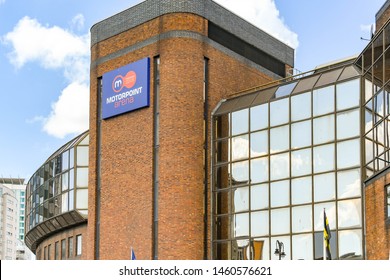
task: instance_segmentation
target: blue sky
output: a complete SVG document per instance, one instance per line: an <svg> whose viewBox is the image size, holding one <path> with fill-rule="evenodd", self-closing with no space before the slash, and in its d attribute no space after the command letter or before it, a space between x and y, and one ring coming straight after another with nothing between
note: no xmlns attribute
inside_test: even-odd
<svg viewBox="0 0 390 280"><path fill-rule="evenodd" d="M0 177L18 177L28 179L45 160L56 150L75 136L88 128L89 72L89 30L92 25L101 20L142 1L138 0L113 0L109 1L91 0L0 0ZM310 0L215 0L219 3L296 49L295 67L301 71L308 71L321 64L358 54L367 44L361 37L370 38L370 25L375 22L375 14L386 0L330 0L326 1Z"/></svg>

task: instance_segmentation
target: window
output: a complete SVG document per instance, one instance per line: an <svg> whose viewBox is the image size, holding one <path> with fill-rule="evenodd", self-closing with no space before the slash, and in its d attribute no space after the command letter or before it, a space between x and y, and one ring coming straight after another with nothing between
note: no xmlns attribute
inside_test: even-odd
<svg viewBox="0 0 390 280"><path fill-rule="evenodd" d="M73 237L69 237L68 240L68 257L70 260L73 256Z"/></svg>
<svg viewBox="0 0 390 280"><path fill-rule="evenodd" d="M44 249L44 260L47 260L47 246L45 246Z"/></svg>
<svg viewBox="0 0 390 280"><path fill-rule="evenodd" d="M48 245L47 255L47 259L50 260L51 258L51 244Z"/></svg>
<svg viewBox="0 0 390 280"><path fill-rule="evenodd" d="M62 260L66 259L66 239L62 239L61 242L61 258Z"/></svg>
<svg viewBox="0 0 390 280"><path fill-rule="evenodd" d="M55 260L58 260L59 258L59 242L57 242L59 241L55 242Z"/></svg>
<svg viewBox="0 0 390 280"><path fill-rule="evenodd" d="M76 255L79 256L82 254L82 235L77 235L76 238Z"/></svg>

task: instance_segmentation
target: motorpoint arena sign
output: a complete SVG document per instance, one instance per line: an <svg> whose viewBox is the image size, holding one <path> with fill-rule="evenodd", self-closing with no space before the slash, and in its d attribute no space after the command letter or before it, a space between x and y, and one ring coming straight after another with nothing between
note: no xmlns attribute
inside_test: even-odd
<svg viewBox="0 0 390 280"><path fill-rule="evenodd" d="M149 90L150 80L149 70L150 66L150 58L145 58L140 60L106 73L103 76L102 112L102 118L105 119L141 108L150 106L150 94Z"/></svg>

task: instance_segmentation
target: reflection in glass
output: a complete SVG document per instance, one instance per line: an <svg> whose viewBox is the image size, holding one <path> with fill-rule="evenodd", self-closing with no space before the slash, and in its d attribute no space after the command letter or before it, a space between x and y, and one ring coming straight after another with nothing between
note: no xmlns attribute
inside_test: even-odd
<svg viewBox="0 0 390 280"><path fill-rule="evenodd" d="M338 237L339 243L339 259L362 259L362 231L360 230L348 230L344 231L339 231Z"/></svg>
<svg viewBox="0 0 390 280"><path fill-rule="evenodd" d="M251 199L250 197L251 205L251 210L255 210L268 208L269 204L268 201L269 197L268 184L262 184L260 185L252 185L251 188Z"/></svg>
<svg viewBox="0 0 390 280"><path fill-rule="evenodd" d="M235 137L232 138L232 160L234 160L245 159L249 157L249 137L247 133L246 135L242 135Z"/></svg>
<svg viewBox="0 0 390 280"><path fill-rule="evenodd" d="M289 153L283 153L285 154L280 154L271 156L270 161L271 176L271 180L274 180L286 178L289 176Z"/></svg>
<svg viewBox="0 0 390 280"><path fill-rule="evenodd" d="M355 140L340 142L337 145L337 167L340 168L345 168L354 166L358 166L360 163L360 143L359 139L355 139Z"/></svg>
<svg viewBox="0 0 390 280"><path fill-rule="evenodd" d="M312 145L311 144L311 121L310 120L301 122L291 124L291 147L292 149L304 147Z"/></svg>
<svg viewBox="0 0 390 280"><path fill-rule="evenodd" d="M249 180L249 174L248 161L244 161L240 162L237 162L232 164L232 184L234 185L243 184L247 184Z"/></svg>
<svg viewBox="0 0 390 280"><path fill-rule="evenodd" d="M359 113L359 109L337 114L337 138L339 139L343 139L358 136L359 134L360 128Z"/></svg>
<svg viewBox="0 0 390 280"><path fill-rule="evenodd" d="M268 154L268 132L266 131L262 131L260 132L252 133L251 136L251 147L250 151L251 155L252 158Z"/></svg>
<svg viewBox="0 0 390 280"><path fill-rule="evenodd" d="M269 211L261 211L257 212L252 212L251 215L251 235L254 236L260 236L269 235Z"/></svg>
<svg viewBox="0 0 390 280"><path fill-rule="evenodd" d="M289 180L283 180L285 181L280 181L272 183L271 183L270 187L271 201L271 207L276 207L285 206L289 204L290 190Z"/></svg>
<svg viewBox="0 0 390 280"><path fill-rule="evenodd" d="M248 122L249 124L248 115L248 109L242 109L244 110L237 111L232 113L232 135L235 135L243 133L248 132Z"/></svg>
<svg viewBox="0 0 390 280"><path fill-rule="evenodd" d="M312 208L311 204L306 206L302 206L294 207L292 209L292 232L295 233L303 232L307 232L312 230Z"/></svg>
<svg viewBox="0 0 390 280"><path fill-rule="evenodd" d="M292 202L292 204L299 204L308 203L312 201L312 179L310 176L306 177L305 177L294 179L291 182Z"/></svg>
<svg viewBox="0 0 390 280"><path fill-rule="evenodd" d="M268 181L268 157L262 157L264 158L260 158L251 160L251 183L257 183L261 182Z"/></svg>
<svg viewBox="0 0 390 280"><path fill-rule="evenodd" d="M274 126L286 123L289 121L289 100L288 98L284 98L270 103L270 126Z"/></svg>
<svg viewBox="0 0 390 280"><path fill-rule="evenodd" d="M359 78L354 80L338 84L336 85L337 103L337 110L342 110L350 108L359 106L360 86L360 82Z"/></svg>
<svg viewBox="0 0 390 280"><path fill-rule="evenodd" d="M292 96L291 99L291 121L295 121L304 119L312 117L311 116L311 92L301 94Z"/></svg>
<svg viewBox="0 0 390 280"><path fill-rule="evenodd" d="M335 174L333 171L332 173L328 173L314 176L314 200L315 202L335 199Z"/></svg>
<svg viewBox="0 0 390 280"><path fill-rule="evenodd" d="M271 235L284 234L288 234L290 231L290 209L288 208L281 208L283 209L279 209L271 210Z"/></svg>
<svg viewBox="0 0 390 280"><path fill-rule="evenodd" d="M352 169L354 170L343 171L339 171L337 174L337 179L338 183L337 188L338 198L348 198L358 196L362 195L361 194L360 187L361 189L361 182L360 169Z"/></svg>
<svg viewBox="0 0 390 280"><path fill-rule="evenodd" d="M62 170L65 170L69 168L69 152L68 150L66 151L62 154Z"/></svg>
<svg viewBox="0 0 390 280"><path fill-rule="evenodd" d="M324 209L325 209L331 231L332 230L336 229L336 209L335 202L329 202L325 203L322 203L314 204L314 217L313 215L314 230L323 232L324 226Z"/></svg>
<svg viewBox="0 0 390 280"><path fill-rule="evenodd" d="M280 86L275 93L275 98L277 98L285 96L290 95L292 91L295 87L297 82L293 82L295 83L291 83Z"/></svg>
<svg viewBox="0 0 390 280"><path fill-rule="evenodd" d="M274 253L276 248L276 241L282 242L284 246L285 257L281 259L284 260L290 260L291 258L291 253L290 249L291 245L290 240L290 236L279 236L271 238L271 260L277 260L279 259L279 255L275 255Z"/></svg>
<svg viewBox="0 0 390 280"><path fill-rule="evenodd" d="M283 151L289 149L289 127L288 125L280 127L274 128L270 130L270 153L275 153Z"/></svg>
<svg viewBox="0 0 390 280"><path fill-rule="evenodd" d="M61 196L61 202L62 200L61 209L61 213L64 213L68 211L68 192L64 193Z"/></svg>
<svg viewBox="0 0 390 280"><path fill-rule="evenodd" d="M335 151L334 144L327 144L329 145L325 145L313 148L314 168L315 173L333 170L334 169L335 159L334 160L335 155Z"/></svg>
<svg viewBox="0 0 390 280"><path fill-rule="evenodd" d="M233 199L233 212L238 212L245 211L249 210L249 187L245 187L241 188L238 188L233 191L234 196Z"/></svg>
<svg viewBox="0 0 390 280"><path fill-rule="evenodd" d="M77 168L76 180L77 188L87 188L88 186L88 168Z"/></svg>
<svg viewBox="0 0 390 280"><path fill-rule="evenodd" d="M355 199L351 200L341 201L338 204L338 223L339 229L342 228L347 228L360 226L362 225L361 206L361 200L359 199Z"/></svg>
<svg viewBox="0 0 390 280"><path fill-rule="evenodd" d="M292 259L295 260L312 260L313 258L313 238L312 234L301 234L299 235L293 235L292 238Z"/></svg>
<svg viewBox="0 0 390 280"><path fill-rule="evenodd" d="M223 189L228 187L229 179L229 172L228 165L224 165L216 167L216 173L215 177L216 181L216 185L215 183L217 189Z"/></svg>
<svg viewBox="0 0 390 280"><path fill-rule="evenodd" d="M312 168L311 159L311 148L308 149L300 150L291 152L291 153L292 176L298 176L305 175L311 173L311 166Z"/></svg>
<svg viewBox="0 0 390 280"><path fill-rule="evenodd" d="M251 131L253 131L263 129L268 127L268 103L260 105L250 108L250 112L251 122L250 127Z"/></svg>
<svg viewBox="0 0 390 280"><path fill-rule="evenodd" d="M323 117L317 118L313 120L313 143L315 144L319 144L331 141L335 140L334 139L334 115L328 115Z"/></svg>
<svg viewBox="0 0 390 280"><path fill-rule="evenodd" d="M324 243L323 229L322 231L316 232L315 231L314 238L314 239L315 260L323 260L324 254L323 250L324 246L323 247ZM331 233L330 245L331 249L331 253L332 259L337 259L337 246L336 248L337 240L337 236L336 231L332 230Z"/></svg>
<svg viewBox="0 0 390 280"><path fill-rule="evenodd" d="M217 215L224 214L228 214L233 211L231 210L230 191L221 191L216 193L215 192L216 202L216 209L215 211Z"/></svg>
<svg viewBox="0 0 390 280"><path fill-rule="evenodd" d="M316 116L326 114L332 112L334 112L334 85L323 88L317 89L313 91L313 116Z"/></svg>
<svg viewBox="0 0 390 280"><path fill-rule="evenodd" d="M260 252L259 254L257 254L257 250L261 251L261 257L260 259L264 260L268 260L270 259L269 254L270 250L269 243L269 239L267 238L255 238L253 242L254 242L255 252L255 256L260 256ZM260 243L262 246L262 250L260 250ZM256 259L255 257L254 259Z"/></svg>
<svg viewBox="0 0 390 280"><path fill-rule="evenodd" d="M233 215L234 237L240 237L249 236L249 213L244 213L242 214L237 214Z"/></svg>

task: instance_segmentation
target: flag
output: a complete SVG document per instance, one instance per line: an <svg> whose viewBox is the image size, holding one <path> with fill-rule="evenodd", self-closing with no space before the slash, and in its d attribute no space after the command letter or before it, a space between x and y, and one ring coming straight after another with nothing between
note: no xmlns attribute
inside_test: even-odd
<svg viewBox="0 0 390 280"><path fill-rule="evenodd" d="M131 260L136 260L135 252L134 251L132 247L131 249Z"/></svg>
<svg viewBox="0 0 390 280"><path fill-rule="evenodd" d="M324 260L327 259L331 260L331 252L330 243L331 233L328 220L326 215L325 208L324 210Z"/></svg>

